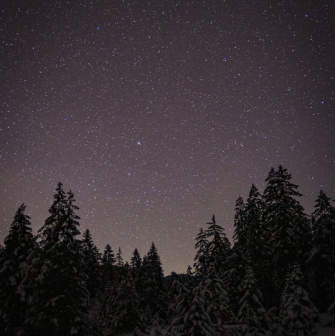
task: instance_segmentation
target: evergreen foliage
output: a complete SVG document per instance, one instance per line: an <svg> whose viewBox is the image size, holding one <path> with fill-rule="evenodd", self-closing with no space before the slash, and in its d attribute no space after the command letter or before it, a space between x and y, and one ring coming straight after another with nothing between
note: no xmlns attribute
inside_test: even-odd
<svg viewBox="0 0 336 336"><path fill-rule="evenodd" d="M87 277L86 287L90 294L90 298L95 298L99 289L99 286L101 282L100 273L100 261L101 257L98 249L94 244L89 230L88 229L84 232L82 246L84 261L84 271Z"/></svg>
<svg viewBox="0 0 336 336"><path fill-rule="evenodd" d="M216 330L214 328L212 324L211 319L206 310L205 299L205 284L202 282L192 290L189 290L180 284L179 293L176 299L177 303L176 308L176 316L171 325L171 335L182 336L208 336L215 335Z"/></svg>
<svg viewBox="0 0 336 336"><path fill-rule="evenodd" d="M309 336L316 335L316 331L313 318L318 319L318 312L316 308L310 300L308 294L304 288L303 289L304 278L298 264L294 264L292 271L287 276L286 281L286 285L281 298L280 315L282 319L284 327L292 334Z"/></svg>
<svg viewBox="0 0 336 336"><path fill-rule="evenodd" d="M272 322L269 315L263 306L261 302L262 298L261 292L256 288L256 281L254 273L252 268L248 264L245 269L246 273L245 274L243 287L244 295L239 303L240 307L238 314L238 318L239 322L243 325L242 330L243 335L256 336L267 335L268 332L271 331L271 324Z"/></svg>
<svg viewBox="0 0 336 336"><path fill-rule="evenodd" d="M207 246L207 250L209 255L209 262L213 264L217 272L225 272L228 268L228 261L231 255L231 246L230 242L226 236L224 228L220 226L216 223L214 214L211 221L213 222L208 222L209 227L206 229L205 234L209 241Z"/></svg>
<svg viewBox="0 0 336 336"><path fill-rule="evenodd" d="M315 210L313 213L312 240L312 248L310 256L310 264L313 270L316 291L315 296L315 300L317 305L321 311L325 312L330 305L334 302L335 292L335 239L335 209L330 203L330 198L321 190L317 200L316 201Z"/></svg>
<svg viewBox="0 0 336 336"><path fill-rule="evenodd" d="M16 213L4 246L0 246L0 334L6 336L54 336L83 335L95 336L120 335L140 335L149 334L159 336L203 335L212 336L234 334L234 329L226 329L225 324L236 323L234 315L238 314L242 335L260 336L315 335L314 322L318 320L318 312L311 300L324 311L333 304L334 288L334 256L335 212L330 200L322 190L319 194L310 225L308 218L297 199L300 195L287 170L280 166L277 171L272 168L266 180L267 184L263 198L253 184L245 205L241 196L236 201L234 223L235 228L233 249L225 234L224 228L217 224L214 215L205 230L201 229L196 238L194 272L189 265L185 275L173 273L164 278L160 257L154 242L142 260L136 248L130 261L123 260L120 246L116 257L109 243L101 256L94 244L89 230L85 230L82 241L78 239L79 218L76 214L78 209L71 191L66 195L59 183L47 218L37 237L33 237L30 227L30 217L24 214L25 206L21 206ZM259 288L265 296L263 301Z"/></svg>
<svg viewBox="0 0 336 336"><path fill-rule="evenodd" d="M122 267L124 264L122 256L122 252L120 247L119 247L116 257L116 264L118 267Z"/></svg>
<svg viewBox="0 0 336 336"><path fill-rule="evenodd" d="M141 267L142 263L142 262L139 252L137 248L136 247L133 253L133 255L131 259L131 266L132 268L136 268L139 269Z"/></svg>
<svg viewBox="0 0 336 336"><path fill-rule="evenodd" d="M280 165L277 172L272 168L266 180L267 184L264 194L265 209L263 217L264 222L272 233L269 240L270 252L270 265L273 265L274 282L277 288L277 296L279 297L284 285L284 280L290 264L297 262L304 268L308 257L310 240L310 230L308 218L299 202L295 198L303 195L297 191L298 186L290 182L292 176Z"/></svg>
<svg viewBox="0 0 336 336"><path fill-rule="evenodd" d="M147 329L142 320L142 310L140 304L140 300L138 295L136 292L134 282L131 274L128 274L126 278L122 280L118 288L117 294L115 299L112 305L111 314L111 326L108 335L123 335L126 333L130 333L136 330L140 330L142 332L146 332L146 328Z"/></svg>
<svg viewBox="0 0 336 336"><path fill-rule="evenodd" d="M75 238L79 233L77 227L79 218L74 212L79 208L74 205L73 193L69 192L67 200L59 182L52 206L49 211L51 215L47 219L44 226L39 230L43 248L33 255L30 264L26 269L24 287L31 290L32 294L29 300L29 307L26 325L34 335L70 335L76 333L83 333L86 329L86 323L84 316L87 312L88 293L85 285L87 278L84 272L84 259L81 250L81 242Z"/></svg>
<svg viewBox="0 0 336 336"><path fill-rule="evenodd" d="M1 251L0 283L0 329L8 335L13 335L20 331L24 321L27 307L25 292L18 291L22 281L22 269L25 265L29 254L34 250L34 241L30 226L30 217L24 214L26 207L23 203L17 211L15 215L14 220L11 225L9 233L4 242L5 246Z"/></svg>

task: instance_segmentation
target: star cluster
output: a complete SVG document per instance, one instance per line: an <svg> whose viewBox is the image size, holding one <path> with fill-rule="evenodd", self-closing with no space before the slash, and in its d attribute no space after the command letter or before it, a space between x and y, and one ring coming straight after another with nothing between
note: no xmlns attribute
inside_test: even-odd
<svg viewBox="0 0 336 336"><path fill-rule="evenodd" d="M303 195L300 201L309 215L321 189L334 198L334 9L330 1L291 2L247 1L146 1L126 0L122 1L56 1L17 5L13 2L1 8L2 64L0 139L1 148L0 167L0 233L1 241L6 236L16 210L24 201L31 216L34 234L44 224L58 180L75 193L82 231L88 227L101 252L108 242L114 251L120 247L127 261L136 246L143 256L154 240L161 257L165 274L185 272L189 264L193 265L195 236L214 213L218 223L225 228L228 238L232 238L235 200L241 195L246 200L252 182L262 191L270 168L281 164L288 169Z"/></svg>

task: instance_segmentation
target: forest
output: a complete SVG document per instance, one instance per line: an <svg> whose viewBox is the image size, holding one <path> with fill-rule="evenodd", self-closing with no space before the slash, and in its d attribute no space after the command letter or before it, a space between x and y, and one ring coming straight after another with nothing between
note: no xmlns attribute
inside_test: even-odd
<svg viewBox="0 0 336 336"><path fill-rule="evenodd" d="M314 212L310 215L306 214L298 199L301 195L286 169L279 165L278 170L272 168L268 174L264 191L262 195L253 184L245 204L240 196L236 201L234 221L235 231L232 244L226 236L224 228L217 224L215 216L196 233L194 265L188 267L185 274L172 273L164 277L159 253L153 241L147 254L141 257L136 247L130 262L124 262L120 248L115 253L109 243L101 254L96 246L88 229L80 238L78 210L72 191L66 193L59 182L49 211L50 215L35 237L32 233L30 218L25 212L26 207L23 203L17 211L0 251L0 330L2 336L60 336L77 335L98 336L139 335L172 336L253 335L257 336L316 335L315 324L320 320L320 312L334 315L335 233L335 211L330 198L321 190L317 197Z"/></svg>

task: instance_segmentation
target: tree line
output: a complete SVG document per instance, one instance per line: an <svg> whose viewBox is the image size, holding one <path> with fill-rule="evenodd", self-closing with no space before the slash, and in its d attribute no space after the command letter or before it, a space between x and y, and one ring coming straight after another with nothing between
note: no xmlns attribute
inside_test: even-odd
<svg viewBox="0 0 336 336"><path fill-rule="evenodd" d="M314 324L319 320L319 312L331 311L334 303L335 228L334 209L329 198L322 190L318 196L313 214L308 216L296 198L302 196L287 170L280 166L277 170L271 169L266 180L267 185L262 196L253 184L246 202L240 196L236 201L234 222L235 230L232 247L225 233L224 228L217 224L215 216L198 233L195 244L196 254L193 267L189 266L185 274L172 274L164 278L158 251L153 242L146 255L142 259L136 247L129 263L123 261L121 249L115 254L110 244L101 254L94 244L88 229L80 239L79 224L73 192L64 193L62 183L58 183L53 203L49 210L50 215L35 237L32 233L30 219L25 213L26 205L21 205L16 213L8 234L0 251L0 330L4 336L28 335L43 336L88 335L92 336L121 335L209 336L214 335L316 335ZM239 327L227 328L231 324Z"/></svg>

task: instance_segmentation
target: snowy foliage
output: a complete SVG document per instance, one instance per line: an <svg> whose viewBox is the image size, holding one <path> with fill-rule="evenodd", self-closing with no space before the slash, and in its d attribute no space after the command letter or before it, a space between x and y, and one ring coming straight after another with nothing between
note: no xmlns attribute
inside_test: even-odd
<svg viewBox="0 0 336 336"><path fill-rule="evenodd" d="M292 272L287 275L286 282L286 286L281 298L280 315L282 318L283 324L289 332L295 335L311 336L316 335L316 331L314 323L314 318L318 317L318 312L315 306L310 300L307 292L303 287L303 278L299 264L294 264Z"/></svg>

